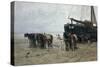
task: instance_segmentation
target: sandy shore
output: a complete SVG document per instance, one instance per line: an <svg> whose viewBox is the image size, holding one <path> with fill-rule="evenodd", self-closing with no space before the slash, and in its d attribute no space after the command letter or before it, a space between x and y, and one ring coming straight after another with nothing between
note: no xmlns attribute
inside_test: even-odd
<svg viewBox="0 0 100 67"><path fill-rule="evenodd" d="M78 44L79 49L75 51L65 51L65 45L63 41L64 40L59 40L55 37L53 41L53 48L48 49L50 50L46 49L34 48L32 49L28 48L29 44L28 39L23 37L24 36L15 36L15 48L14 46L15 50L15 65L23 65L34 64L32 65L37 64L45 64L60 63L73 62L77 62L92 61L96 61L97 59L97 44L98 43L94 42L90 44L84 43L86 44ZM29 53L27 57L26 58L27 53Z"/></svg>

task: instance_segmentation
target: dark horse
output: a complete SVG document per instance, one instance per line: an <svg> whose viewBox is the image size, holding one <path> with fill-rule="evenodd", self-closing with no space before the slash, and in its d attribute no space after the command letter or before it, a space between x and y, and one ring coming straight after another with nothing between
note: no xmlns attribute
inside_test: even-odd
<svg viewBox="0 0 100 67"><path fill-rule="evenodd" d="M31 34L27 33L23 35L26 37L28 37L28 38L30 42L30 46L28 47L32 48L35 47L46 48L47 45L48 47L52 45L53 37L51 34L47 35L48 34L36 33L29 33ZM50 38L47 37L51 36L50 37Z"/></svg>
<svg viewBox="0 0 100 67"><path fill-rule="evenodd" d="M64 36L65 46L66 51L67 51L71 49L73 52L76 48L77 50L77 38L76 34L72 33L69 33L67 36L64 32Z"/></svg>
<svg viewBox="0 0 100 67"><path fill-rule="evenodd" d="M37 40L35 33L29 33L31 34L26 33L25 32L24 37L28 37L29 41L29 48L37 47L36 42L36 38Z"/></svg>

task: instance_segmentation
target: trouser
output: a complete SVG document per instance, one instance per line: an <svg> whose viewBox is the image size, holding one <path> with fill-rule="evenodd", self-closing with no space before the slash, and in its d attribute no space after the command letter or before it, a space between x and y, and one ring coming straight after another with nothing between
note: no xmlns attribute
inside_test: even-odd
<svg viewBox="0 0 100 67"><path fill-rule="evenodd" d="M67 40L65 40L65 50L68 51L69 49L69 44Z"/></svg>

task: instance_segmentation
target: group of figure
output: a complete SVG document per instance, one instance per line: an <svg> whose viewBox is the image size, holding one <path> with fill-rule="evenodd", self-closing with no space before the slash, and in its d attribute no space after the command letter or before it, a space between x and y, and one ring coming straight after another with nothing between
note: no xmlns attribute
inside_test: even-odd
<svg viewBox="0 0 100 67"><path fill-rule="evenodd" d="M53 37L51 34L41 33L26 33L25 32L24 37L28 37L30 45L28 46L31 48L37 48L37 47L41 48L45 48L52 47Z"/></svg>

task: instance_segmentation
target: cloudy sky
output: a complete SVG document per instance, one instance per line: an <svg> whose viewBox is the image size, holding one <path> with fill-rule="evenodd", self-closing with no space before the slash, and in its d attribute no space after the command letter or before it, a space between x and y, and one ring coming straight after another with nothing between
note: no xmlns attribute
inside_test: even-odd
<svg viewBox="0 0 100 67"><path fill-rule="evenodd" d="M64 30L64 24L69 23L70 23L70 19L69 21L68 16L71 17L75 18L79 20L86 20L84 19L90 20L90 6L86 6L74 5L58 4L44 3L24 2L15 2L15 33L22 33L33 32L37 33L35 32L40 32L55 33L62 33Z"/></svg>

